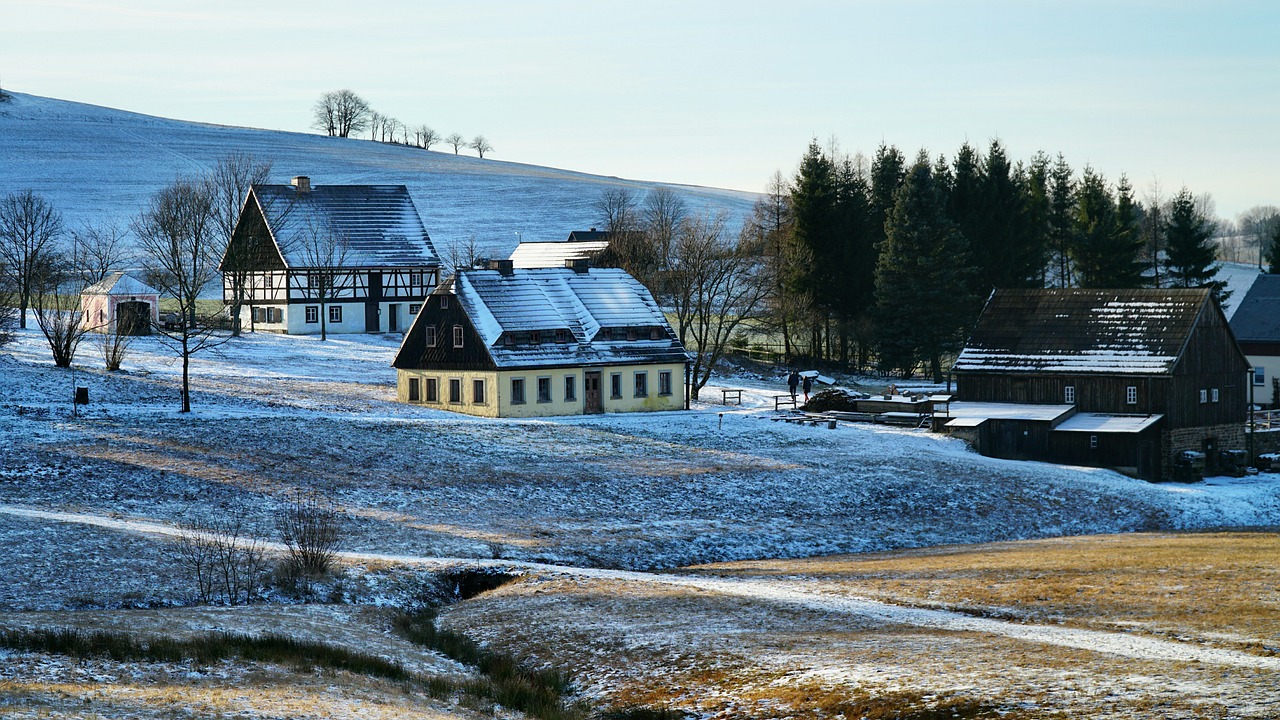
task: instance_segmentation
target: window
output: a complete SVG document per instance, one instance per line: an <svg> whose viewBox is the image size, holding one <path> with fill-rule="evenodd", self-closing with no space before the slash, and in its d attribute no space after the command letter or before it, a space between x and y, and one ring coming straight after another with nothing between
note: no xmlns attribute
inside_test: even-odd
<svg viewBox="0 0 1280 720"><path fill-rule="evenodd" d="M537 380L537 402L542 403L548 403L552 401L551 384L551 377L539 377Z"/></svg>
<svg viewBox="0 0 1280 720"><path fill-rule="evenodd" d="M1098 435L1090 435L1090 448L1095 450L1098 446Z"/></svg>
<svg viewBox="0 0 1280 720"><path fill-rule="evenodd" d="M1259 366L1253 368L1253 385L1257 386L1261 386L1265 385L1265 367Z"/></svg>
<svg viewBox="0 0 1280 720"><path fill-rule="evenodd" d="M450 303L449 296L445 295L440 295L440 309L447 309L450 307Z"/></svg>
<svg viewBox="0 0 1280 720"><path fill-rule="evenodd" d="M417 273L410 273L410 285L415 286L419 286L423 284L423 274L419 272Z"/></svg>
<svg viewBox="0 0 1280 720"><path fill-rule="evenodd" d="M660 340L660 331L658 327L653 327L649 329L649 340Z"/></svg>
<svg viewBox="0 0 1280 720"><path fill-rule="evenodd" d="M525 383L524 378L512 378L511 383L511 400L512 404L525 404Z"/></svg>
<svg viewBox="0 0 1280 720"><path fill-rule="evenodd" d="M628 328L626 332L626 339L629 341L633 341L637 339L637 331L633 328Z"/></svg>
<svg viewBox="0 0 1280 720"><path fill-rule="evenodd" d="M1219 402L1219 389L1214 387L1211 391L1211 402L1215 403Z"/></svg>
<svg viewBox="0 0 1280 720"><path fill-rule="evenodd" d="M426 378L426 402L431 403L439 403L438 382L438 378Z"/></svg>
<svg viewBox="0 0 1280 720"><path fill-rule="evenodd" d="M576 376L568 375L564 379L564 401L574 401L576 398Z"/></svg>
<svg viewBox="0 0 1280 720"><path fill-rule="evenodd" d="M428 347L435 347L437 344L437 328L433 325L429 325L425 327L425 345Z"/></svg>
<svg viewBox="0 0 1280 720"><path fill-rule="evenodd" d="M626 338L626 330L622 328L615 328L611 330L611 339L615 341L620 341Z"/></svg>
<svg viewBox="0 0 1280 720"><path fill-rule="evenodd" d="M1075 399L1075 390L1074 386L1066 386L1064 389L1064 403L1069 404L1074 404L1076 400Z"/></svg>
<svg viewBox="0 0 1280 720"><path fill-rule="evenodd" d="M319 322L319 310L318 306L306 306L305 311L305 322L310 324Z"/></svg>
<svg viewBox="0 0 1280 720"><path fill-rule="evenodd" d="M284 320L283 314L284 312L282 308L267 308L267 321L273 323L282 323Z"/></svg>
<svg viewBox="0 0 1280 720"><path fill-rule="evenodd" d="M529 332L529 342L536 345L541 343L541 337L540 332L536 331Z"/></svg>
<svg viewBox="0 0 1280 720"><path fill-rule="evenodd" d="M328 311L328 319L330 323L342 323L342 306L329 306Z"/></svg>
<svg viewBox="0 0 1280 720"><path fill-rule="evenodd" d="M409 304L408 308L408 312L410 316L416 316L420 312L421 308L421 304Z"/></svg>
<svg viewBox="0 0 1280 720"><path fill-rule="evenodd" d="M669 371L661 371L659 374L659 395L672 395L672 373Z"/></svg>
<svg viewBox="0 0 1280 720"><path fill-rule="evenodd" d="M1137 404L1137 386L1128 386L1126 389L1126 404Z"/></svg>
<svg viewBox="0 0 1280 720"><path fill-rule="evenodd" d="M462 325L453 325L453 348L462 348L464 345L464 333Z"/></svg>
<svg viewBox="0 0 1280 720"><path fill-rule="evenodd" d="M1208 396L1207 398L1208 393L1206 389L1201 389L1199 392L1199 401L1202 405L1208 401Z"/></svg>
<svg viewBox="0 0 1280 720"><path fill-rule="evenodd" d="M256 307L253 310L253 320L256 324L256 322L265 322L265 309Z"/></svg>
<svg viewBox="0 0 1280 720"><path fill-rule="evenodd" d="M473 382L473 404L483 405L485 402L485 381L482 379L475 379Z"/></svg>
<svg viewBox="0 0 1280 720"><path fill-rule="evenodd" d="M647 382L648 372L636 372L634 375L634 397L648 397Z"/></svg>
<svg viewBox="0 0 1280 720"><path fill-rule="evenodd" d="M568 343L568 334L564 329L559 329L555 331L555 341L558 343Z"/></svg>
<svg viewBox="0 0 1280 720"><path fill-rule="evenodd" d="M462 402L462 390L461 392L462 382L460 378L449 378L449 403L458 404Z"/></svg>
<svg viewBox="0 0 1280 720"><path fill-rule="evenodd" d="M611 398L618 399L622 397L621 388L621 373L612 373L610 377L611 394Z"/></svg>
<svg viewBox="0 0 1280 720"><path fill-rule="evenodd" d="M408 402L420 402L420 379L416 378L409 378L408 383Z"/></svg>

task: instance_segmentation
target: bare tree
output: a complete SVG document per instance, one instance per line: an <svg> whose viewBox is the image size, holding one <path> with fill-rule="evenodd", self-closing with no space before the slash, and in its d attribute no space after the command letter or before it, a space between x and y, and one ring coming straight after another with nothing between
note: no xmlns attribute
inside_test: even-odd
<svg viewBox="0 0 1280 720"><path fill-rule="evenodd" d="M436 131L425 125L421 125L418 131L419 143L423 149L430 150L431 146L437 143L441 142L441 137Z"/></svg>
<svg viewBox="0 0 1280 720"><path fill-rule="evenodd" d="M40 283L47 281L47 272L58 250L57 246L63 232L62 216L47 200L29 190L11 194L0 200L0 267L17 297L20 327L26 329L26 312Z"/></svg>
<svg viewBox="0 0 1280 720"><path fill-rule="evenodd" d="M684 222L672 250L661 285L660 301L676 314L676 331L682 342L694 355L689 399L696 400L710 377L714 365L722 356L735 329L756 317L769 290L767 275L761 271L762 258L749 233L741 233L735 243L724 238L725 216L721 215L714 218L694 217Z"/></svg>
<svg viewBox="0 0 1280 720"><path fill-rule="evenodd" d="M105 369L112 372L119 370L128 353L128 349L132 339L138 330L130 324L138 318L133 318L128 322L118 316L114 327L100 328L98 343L98 348L103 359Z"/></svg>
<svg viewBox="0 0 1280 720"><path fill-rule="evenodd" d="M186 527L178 536L178 558L190 573L195 584L197 601L209 604L237 605L250 603L258 596L267 574L267 564L265 558L265 542L248 534L242 511L232 511L230 515L210 520L200 520Z"/></svg>
<svg viewBox="0 0 1280 720"><path fill-rule="evenodd" d="M368 102L350 90L344 89L323 93L313 107L313 126L331 136L348 137L369 127L371 109Z"/></svg>
<svg viewBox="0 0 1280 720"><path fill-rule="evenodd" d="M211 197L214 227L220 260L219 269L230 287L229 312L232 324L232 337L241 336L241 308L247 298L255 250L253 242L232 243L240 217L253 185L266 183L272 170L271 161L259 161L248 153L236 152L225 156L217 162L206 181L207 190Z"/></svg>
<svg viewBox="0 0 1280 720"><path fill-rule="evenodd" d="M289 551L288 566L289 575L294 578L320 576L329 572L336 560L340 544L340 513L332 502L314 490L289 495L277 519L277 526L281 540Z"/></svg>
<svg viewBox="0 0 1280 720"><path fill-rule="evenodd" d="M486 153L493 150L492 146L483 135L477 135L468 145L468 147L477 151L479 157L483 159Z"/></svg>
<svg viewBox="0 0 1280 720"><path fill-rule="evenodd" d="M15 294L12 290L9 279L4 271L3 264L0 261L0 347L10 343L15 338L14 329L18 322L18 312L15 300Z"/></svg>
<svg viewBox="0 0 1280 720"><path fill-rule="evenodd" d="M54 256L44 265L34 289L33 304L38 325L50 348L55 366L63 368L70 367L82 337L93 327L85 321L80 302L80 291L82 287L78 281L75 270L69 260L61 256Z"/></svg>
<svg viewBox="0 0 1280 720"><path fill-rule="evenodd" d="M480 257L478 245L475 235L470 235L466 241L460 243L456 239L452 242L446 255L443 259L446 272L450 276L454 275L460 270L465 270L473 267Z"/></svg>
<svg viewBox="0 0 1280 720"><path fill-rule="evenodd" d="M327 339L328 305L347 294L353 289L355 277L348 267L351 250L347 238L329 224L311 223L297 236L290 241L301 257L306 279L306 297L318 300L322 342Z"/></svg>
<svg viewBox="0 0 1280 720"><path fill-rule="evenodd" d="M195 180L180 179L153 195L146 208L133 221L133 232L138 238L147 280L165 296L173 299L178 307L178 320L169 327L163 322L156 329L161 339L178 353L182 361L181 412L190 412L190 359L193 354L225 342L228 338L217 334L204 318L198 317L198 299L202 289L217 278L219 240L213 200L208 183Z"/></svg>
<svg viewBox="0 0 1280 720"><path fill-rule="evenodd" d="M1257 247L1258 259L1258 268L1262 271L1271 240L1280 226L1280 209L1272 205L1261 205L1250 208L1242 213L1238 220L1239 230Z"/></svg>
<svg viewBox="0 0 1280 720"><path fill-rule="evenodd" d="M659 257L666 258L670 256L671 250L682 225L688 214L683 198L669 188L660 186L648 192L640 211L640 218L643 228Z"/></svg>
<svg viewBox="0 0 1280 720"><path fill-rule="evenodd" d="M383 127L387 117L374 110L370 110L369 117L370 140L375 141L380 140L380 135L383 131Z"/></svg>
<svg viewBox="0 0 1280 720"><path fill-rule="evenodd" d="M452 133L443 140L444 144L452 146L456 156L460 150L466 143L465 138L459 133Z"/></svg>

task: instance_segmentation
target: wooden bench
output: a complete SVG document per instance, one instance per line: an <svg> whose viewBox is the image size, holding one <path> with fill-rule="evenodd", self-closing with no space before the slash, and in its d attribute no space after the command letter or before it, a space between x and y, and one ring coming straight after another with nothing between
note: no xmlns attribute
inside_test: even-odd
<svg viewBox="0 0 1280 720"><path fill-rule="evenodd" d="M737 405L742 405L742 389L730 389L726 388L722 390L723 404L728 404L731 397L734 399Z"/></svg>
<svg viewBox="0 0 1280 720"><path fill-rule="evenodd" d="M774 395L775 407L775 411L779 411L783 406L788 406L794 409L798 408L796 398L791 395Z"/></svg>

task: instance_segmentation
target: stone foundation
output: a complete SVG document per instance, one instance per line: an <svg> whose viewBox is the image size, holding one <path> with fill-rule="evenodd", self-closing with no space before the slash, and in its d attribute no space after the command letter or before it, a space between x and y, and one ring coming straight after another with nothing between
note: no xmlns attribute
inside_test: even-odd
<svg viewBox="0 0 1280 720"><path fill-rule="evenodd" d="M1170 476L1178 455L1184 451L1202 452L1204 448L1204 441L1211 438L1215 439L1215 450L1219 452L1226 450L1247 450L1247 441L1246 426L1240 422L1231 424L1191 427L1163 431L1161 438L1161 445L1164 473L1166 477ZM1206 471L1212 473L1217 468L1212 465L1212 458L1206 458Z"/></svg>
<svg viewBox="0 0 1280 720"><path fill-rule="evenodd" d="M1280 430L1269 430L1255 432L1253 436L1254 444L1254 453L1258 455L1269 453L1280 453Z"/></svg>

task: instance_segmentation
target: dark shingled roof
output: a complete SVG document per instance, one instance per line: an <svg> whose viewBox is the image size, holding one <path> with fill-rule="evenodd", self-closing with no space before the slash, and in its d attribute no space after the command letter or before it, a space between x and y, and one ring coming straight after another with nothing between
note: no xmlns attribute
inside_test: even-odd
<svg viewBox="0 0 1280 720"><path fill-rule="evenodd" d="M989 299L973 333L953 368L959 372L993 372L1170 374L1211 295L1208 289L1095 290L1091 289L996 290Z"/></svg>
<svg viewBox="0 0 1280 720"><path fill-rule="evenodd" d="M1238 341L1242 343L1255 343L1280 342L1280 274L1264 274L1257 277L1230 320L1230 326Z"/></svg>
<svg viewBox="0 0 1280 720"><path fill-rule="evenodd" d="M402 185L315 185L308 191L299 192L293 185L253 185L251 200L256 199L286 263L291 268L305 268L306 261L299 247L299 238L316 229L331 230L348 241L348 254L344 264L349 267L388 268L438 265L438 258L406 187Z"/></svg>

